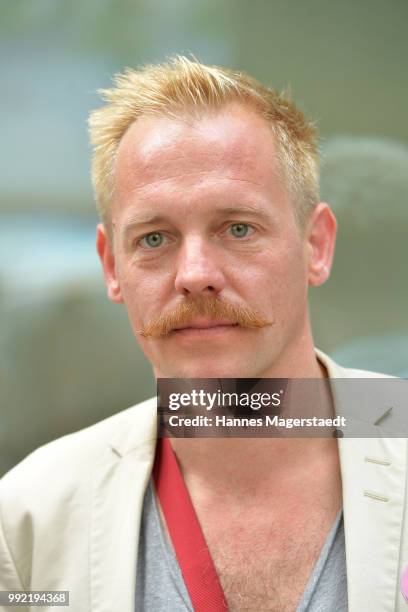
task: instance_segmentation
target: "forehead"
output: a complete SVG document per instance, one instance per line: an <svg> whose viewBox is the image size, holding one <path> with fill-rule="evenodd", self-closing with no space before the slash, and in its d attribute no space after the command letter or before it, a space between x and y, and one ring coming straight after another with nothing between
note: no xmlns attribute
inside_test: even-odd
<svg viewBox="0 0 408 612"><path fill-rule="evenodd" d="M130 126L119 145L114 174L115 190L114 207L122 206L129 201L135 202L154 192L172 191L200 185L204 188L206 183L223 181L228 188L271 190L271 196L276 196L280 176L273 134L267 122L253 110L237 105L230 105L220 110L193 118L189 116L178 118L142 116Z"/></svg>

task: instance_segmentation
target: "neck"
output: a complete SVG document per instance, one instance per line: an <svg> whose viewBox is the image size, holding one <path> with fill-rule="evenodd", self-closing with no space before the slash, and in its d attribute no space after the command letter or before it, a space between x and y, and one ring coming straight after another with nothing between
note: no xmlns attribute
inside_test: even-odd
<svg viewBox="0 0 408 612"><path fill-rule="evenodd" d="M268 483L273 489L277 483L284 483L287 478L291 479L295 472L304 472L307 467L323 461L329 471L339 475L337 440L330 438L179 438L173 438L171 441L189 490L197 488L203 490L222 493L232 489L237 493L259 488L264 490ZM309 360L296 370L292 377L307 378L325 378L327 374L325 367L319 363L313 350ZM330 395L326 399L327 411L326 416L330 416L334 413ZM279 373L275 377L289 378L281 367L276 369ZM286 373L294 371L294 361L285 369Z"/></svg>

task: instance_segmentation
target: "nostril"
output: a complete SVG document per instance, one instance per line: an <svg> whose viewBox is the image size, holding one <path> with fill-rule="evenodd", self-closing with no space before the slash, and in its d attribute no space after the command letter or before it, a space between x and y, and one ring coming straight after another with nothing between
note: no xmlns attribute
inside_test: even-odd
<svg viewBox="0 0 408 612"><path fill-rule="evenodd" d="M214 286L207 286L201 290L201 293L206 294L206 293L210 293L212 294L217 292ZM194 291L185 287L183 289L183 294L185 295L189 295L195 293Z"/></svg>

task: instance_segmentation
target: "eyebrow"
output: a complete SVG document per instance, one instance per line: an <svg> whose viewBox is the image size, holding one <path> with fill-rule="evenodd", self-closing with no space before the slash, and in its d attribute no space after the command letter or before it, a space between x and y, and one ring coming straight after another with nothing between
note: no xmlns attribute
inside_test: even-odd
<svg viewBox="0 0 408 612"><path fill-rule="evenodd" d="M146 225L159 224L168 221L166 217L162 215L153 215L148 213L144 215L140 214L135 216L128 219L125 223L121 230L121 236L124 237L133 230Z"/></svg>
<svg viewBox="0 0 408 612"><path fill-rule="evenodd" d="M122 228L121 235L124 237L134 230L144 226L165 223L169 223L169 219L166 215L161 215L145 213L146 214L140 213L131 217L127 220ZM214 208L211 212L220 216L227 216L241 214L250 214L260 216L264 218L275 218L271 210L268 215L264 208L251 204Z"/></svg>
<svg viewBox="0 0 408 612"><path fill-rule="evenodd" d="M247 204L243 205L239 205L231 207L223 207L217 210L217 212L226 215L230 215L246 213L259 215L266 216L266 212L263 207L251 204Z"/></svg>

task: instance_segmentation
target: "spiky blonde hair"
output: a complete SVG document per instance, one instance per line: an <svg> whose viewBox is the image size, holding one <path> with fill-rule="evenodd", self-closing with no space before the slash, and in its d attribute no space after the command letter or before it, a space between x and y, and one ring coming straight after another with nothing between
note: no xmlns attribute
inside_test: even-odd
<svg viewBox="0 0 408 612"><path fill-rule="evenodd" d="M128 68L114 77L114 88L98 90L107 104L91 112L89 120L90 138L93 146L92 179L97 205L102 221L110 229L110 205L113 194L113 179L116 156L121 139L130 125L142 115L180 117L187 114L198 115L221 108L231 102L239 102L253 109L268 121L275 139L279 164L285 177L289 193L294 203L296 216L301 227L319 199L319 168L315 128L288 97L264 86L247 74L215 66L209 66L183 56L175 56L165 63L156 65L147 65L138 70Z"/></svg>

